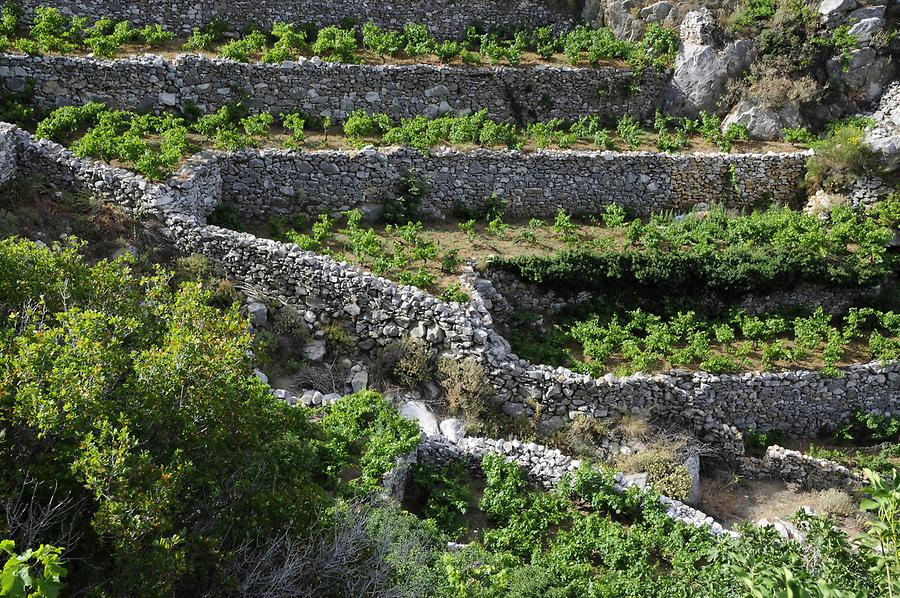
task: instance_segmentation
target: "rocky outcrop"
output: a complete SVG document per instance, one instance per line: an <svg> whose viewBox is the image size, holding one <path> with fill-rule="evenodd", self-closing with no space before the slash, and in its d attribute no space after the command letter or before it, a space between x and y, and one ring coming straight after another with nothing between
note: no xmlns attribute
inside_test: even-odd
<svg viewBox="0 0 900 598"><path fill-rule="evenodd" d="M701 9L687 14L681 25L680 32L681 40L671 80L664 92L665 109L672 114L695 117L699 112L724 113L728 109L718 104L726 91L726 85L729 80L740 75L748 68L753 57L753 42L749 40L739 40L722 45L718 42L719 32L712 14L708 9Z"/></svg>
<svg viewBox="0 0 900 598"><path fill-rule="evenodd" d="M748 135L751 139L770 140L781 139L783 129L789 127L797 127L803 124L799 109L796 104L790 103L777 109L769 107L760 106L749 100L742 100L735 106L723 121L723 130L733 123L747 127Z"/></svg>
<svg viewBox="0 0 900 598"><path fill-rule="evenodd" d="M868 129L865 136L865 142L871 149L881 155L884 165L888 170L893 171L900 169L900 82L894 82L883 94L877 107L870 115L875 121L875 126Z"/></svg>

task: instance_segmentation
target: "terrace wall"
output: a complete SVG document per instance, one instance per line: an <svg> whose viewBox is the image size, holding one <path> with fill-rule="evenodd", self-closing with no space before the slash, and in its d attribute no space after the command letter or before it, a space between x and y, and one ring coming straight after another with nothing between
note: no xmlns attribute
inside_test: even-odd
<svg viewBox="0 0 900 598"><path fill-rule="evenodd" d="M241 29L253 25L269 28L274 22L311 23L322 26L342 24L346 22L364 23L371 20L384 26L399 28L408 22L426 23L435 35L453 37L461 35L467 26L476 22L495 27L539 26L551 23L564 27L573 25L581 10L581 2L534 0L397 0L385 2L373 0L142 0L138 3L120 0L22 0L21 4L30 15L37 6L55 6L65 13L94 19L102 16L129 20L136 24L161 23L171 30L186 33L193 28L204 26L215 16Z"/></svg>
<svg viewBox="0 0 900 598"><path fill-rule="evenodd" d="M195 105L206 113L228 103L242 101L253 110L276 113L300 111L310 116L331 117L339 122L355 109L386 113L395 119L421 115L432 117L445 113L464 114L484 109L496 120L528 122L553 118L575 119L590 113L614 120L627 113L645 121L652 119L668 74L654 69L640 71L611 67L585 68L552 67L473 67L418 65L356 65L324 62L316 59L277 64L245 63L187 54L170 61L153 55L107 60L68 56L33 57L0 53L0 78L8 91L24 90L32 81L34 105L44 109L96 100L116 108L135 110L162 110Z"/></svg>
<svg viewBox="0 0 900 598"><path fill-rule="evenodd" d="M711 189L724 189L724 195L715 199L732 208L750 207L763 200L792 201L804 176L807 153L755 154L674 154L638 152L535 151L531 152L485 149L459 151L440 147L425 153L411 148L366 149L357 152L256 150L228 154L210 153L199 159L220 170L223 182L223 199L249 216L332 213L353 208L375 210L388 198L396 196L399 183L409 172L427 180L429 190L421 205L425 215L438 220L461 210L480 212L492 197L506 201L506 215L513 218L553 216L560 207L571 213L597 213L602 206L617 202L638 215L667 210L684 210L709 201ZM729 190L728 180L735 182Z"/></svg>
<svg viewBox="0 0 900 598"><path fill-rule="evenodd" d="M900 364L868 364L844 368L842 378L829 379L810 371L724 375L677 371L661 375L593 378L566 370L531 364L510 353L508 343L493 329L491 317L479 300L463 306L445 303L414 287L400 286L341 262L293 246L202 224L198 219L218 198L206 195L219 183L213 172L193 178L183 177L169 184L153 184L123 170L76 157L58 145L37 141L9 124L0 126L0 155L16 155L17 175L40 174L57 186L91 191L105 200L116 203L137 214L157 214L173 243L187 253L200 253L220 263L230 276L253 286L266 296L278 297L321 319L340 318L353 326L361 350L371 349L405 336L423 337L434 352L460 357L470 355L480 359L496 392L496 407L511 416L534 417L547 428L556 428L580 414L605 419L628 413L643 413L672 425L693 431L697 437L718 447L727 457L743 454L741 430L777 431L810 437L846 419L854 411L897 412L900 407Z"/></svg>

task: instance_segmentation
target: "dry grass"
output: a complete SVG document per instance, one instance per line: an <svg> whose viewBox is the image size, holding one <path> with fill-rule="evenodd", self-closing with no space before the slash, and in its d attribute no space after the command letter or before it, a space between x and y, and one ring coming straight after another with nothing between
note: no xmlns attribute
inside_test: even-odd
<svg viewBox="0 0 900 598"><path fill-rule="evenodd" d="M841 518L851 517L857 514L858 510L856 502L847 492L840 490L832 488L820 491L818 498L818 506L821 511L834 517Z"/></svg>
<svg viewBox="0 0 900 598"><path fill-rule="evenodd" d="M637 414L629 413L622 416L617 425L618 430L628 439L642 439L647 438L651 431L650 424L644 416Z"/></svg>

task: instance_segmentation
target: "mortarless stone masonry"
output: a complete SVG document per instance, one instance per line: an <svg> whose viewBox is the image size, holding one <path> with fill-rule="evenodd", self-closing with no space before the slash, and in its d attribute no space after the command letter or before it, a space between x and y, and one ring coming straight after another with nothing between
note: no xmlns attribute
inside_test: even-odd
<svg viewBox="0 0 900 598"><path fill-rule="evenodd" d="M309 116L331 117L339 122L355 109L385 113L395 119L421 115L433 117L443 114L466 114L486 108L490 117L504 121L532 122L553 118L576 119L589 113L613 120L627 113L645 122L653 118L668 73L650 68L642 71L611 67L583 68L557 67L472 67L420 65L356 65L324 62L316 58L279 64L243 63L188 54L180 55L171 61L152 55L111 60L66 56L33 57L0 53L0 79L9 91L19 91L34 84L34 104L42 109L97 100L118 109L143 110L183 109L192 103L205 112L214 111L227 103L241 101L253 110L277 113L300 111ZM637 83L637 91L630 93L631 83Z"/></svg>
<svg viewBox="0 0 900 598"><path fill-rule="evenodd" d="M363 23L371 20L383 26L402 28L407 22L426 23L434 35L451 37L461 36L467 26L477 22L489 27L511 28L521 26L541 26L549 23L562 27L571 27L580 13L580 3L561 0L547 2L543 0L396 0L392 1L370 0L144 0L140 2L127 2L123 0L22 0L21 5L29 16L38 6L53 6L68 14L94 19L101 16L129 20L137 24L160 23L173 30L188 34L193 28L204 26L216 17L240 29L252 26L270 28L277 21L299 24L340 25L346 22Z"/></svg>
<svg viewBox="0 0 900 598"><path fill-rule="evenodd" d="M321 320L340 319L352 325L361 350L388 344L403 336L421 336L434 352L457 357L472 355L481 361L495 393L496 408L511 416L539 417L545 429L557 428L580 414L601 419L615 419L626 413L640 413L690 431L731 459L743 454L742 430L775 431L808 437L829 429L855 411L900 412L900 364L867 364L844 368L842 378L831 379L810 371L724 375L679 371L651 376L638 374L623 379L611 375L597 379L562 369L532 364L511 354L508 343L494 330L491 315L479 300L462 306L443 302L416 288L396 284L349 265L293 246L203 224L202 218L221 199L213 195L222 183L213 169L187 175L172 184L153 184L134 174L95 161L79 159L55 143L39 142L12 125L0 125L0 172L6 176L41 174L48 183L60 188L89 191L136 214L156 215L174 244L186 253L200 253L221 264L230 276L259 290L261 294L280 299Z"/></svg>
<svg viewBox="0 0 900 598"><path fill-rule="evenodd" d="M249 216L332 213L357 208L371 212L396 193L399 182L409 172L426 179L430 192L423 198L421 209L429 218L440 219L459 211L480 212L492 197L505 201L505 215L511 218L553 216L560 207L571 213L597 214L605 204L617 203L640 215L666 210L685 210L710 200L710 189L723 188L733 165L737 184L718 199L721 204L736 208L750 207L763 200L792 201L805 172L806 152L783 154L674 154L643 152L602 152L541 150L530 152L491 149L459 150L437 147L426 153L410 148L369 148L358 151L316 151L256 150L231 153L207 152L190 160L188 165L205 162L207 168L219 170L222 178L222 199Z"/></svg>

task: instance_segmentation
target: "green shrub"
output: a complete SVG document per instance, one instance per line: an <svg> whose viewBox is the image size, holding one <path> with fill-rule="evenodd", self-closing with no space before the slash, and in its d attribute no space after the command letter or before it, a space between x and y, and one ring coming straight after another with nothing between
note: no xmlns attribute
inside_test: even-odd
<svg viewBox="0 0 900 598"><path fill-rule="evenodd" d="M280 116L284 127L289 130L291 134L289 139L285 142L285 146L291 149L299 149L305 138L305 133L304 131L306 122L302 113L281 114Z"/></svg>
<svg viewBox="0 0 900 598"><path fill-rule="evenodd" d="M246 62L259 56L265 49L267 41L266 36L260 31L253 30L241 39L231 41L221 48L221 55L226 58L237 61Z"/></svg>
<svg viewBox="0 0 900 598"><path fill-rule="evenodd" d="M384 60L386 55L395 56L399 54L403 48L405 39L402 33L395 31L386 31L377 25L371 22L367 22L363 27L362 31L363 35L363 42L366 48L378 55Z"/></svg>
<svg viewBox="0 0 900 598"><path fill-rule="evenodd" d="M617 132L620 138L627 144L629 148L633 150L639 147L642 141L643 134L639 124L629 115L625 115L618 120L617 127Z"/></svg>
<svg viewBox="0 0 900 598"><path fill-rule="evenodd" d="M857 126L851 125L838 128L826 138L813 144L814 154L808 159L806 180L810 190L824 189L825 191L838 193L850 190L860 176L880 172L880 165L878 159L863 141L865 131Z"/></svg>
<svg viewBox="0 0 900 598"><path fill-rule="evenodd" d="M799 126L800 127L788 128L783 129L782 133L784 141L803 145L808 145L815 141L815 137L805 127Z"/></svg>
<svg viewBox="0 0 900 598"><path fill-rule="evenodd" d="M307 34L305 30L297 31L292 24L281 22L274 22L272 29L272 35L276 40L272 48L263 54L261 61L265 63L277 63L296 59L307 44Z"/></svg>
<svg viewBox="0 0 900 598"><path fill-rule="evenodd" d="M344 397L325 409L322 426L329 438L326 446L329 462L327 466L330 474L337 475L348 465L358 460L361 476L350 481L351 494L363 495L378 490L384 475L394 467L398 456L405 455L417 447L421 439L421 433L417 422L403 418L379 393L367 389Z"/></svg>
<svg viewBox="0 0 900 598"><path fill-rule="evenodd" d="M423 516L434 520L438 527L452 539L458 539L466 530L465 522L462 517L467 511L471 495L467 483L468 471L461 463L455 463L443 468L434 468L416 464L411 475L411 492L424 499Z"/></svg>
<svg viewBox="0 0 900 598"><path fill-rule="evenodd" d="M2 365L3 394L9 409L0 426L3 475L11 492L26 491L35 508L47 509L64 497L77 506L66 511L67 524L80 531L65 546L73 593L99 589L111 595L148 595L188 588L200 569L228 584L219 567L225 565L218 547L230 552L248 540L281 533L294 522L310 525L325 492L311 473L321 465L313 437L318 434L303 412L276 401L254 374L246 322L234 308L222 310L210 306L211 294L194 283L172 288L169 274L161 271L145 278L135 274L131 257L87 266L75 247L44 247L18 239L0 242L0 294L8 351ZM58 448L42 456L40 471L22 475L45 442ZM225 478L245 490L236 496ZM56 528L38 532L42 535L59 533ZM51 578L62 572L43 569Z"/></svg>
<svg viewBox="0 0 900 598"><path fill-rule="evenodd" d="M392 350L396 353L396 360L392 368L392 374L400 384L408 388L413 388L423 383L429 378L431 370L431 352L427 344L423 339L411 337L405 337L393 344Z"/></svg>
<svg viewBox="0 0 900 598"><path fill-rule="evenodd" d="M398 184L397 194L393 197L387 199L384 203L382 218L386 223L400 225L417 221L421 200L429 193L430 189L427 181L412 171L407 171L401 178Z"/></svg>
<svg viewBox="0 0 900 598"><path fill-rule="evenodd" d="M56 598L63 586L62 579L67 575L67 569L63 565L61 556L64 549L41 544L37 549L28 549L20 554L15 551L15 542L3 539L0 543L0 556L7 559L0 573L0 593L11 598Z"/></svg>
<svg viewBox="0 0 900 598"><path fill-rule="evenodd" d="M329 26L319 31L316 41L312 44L312 50L324 60L334 62L354 63L356 60L355 53L357 49L357 41L355 33L352 29L343 29L333 26Z"/></svg>
<svg viewBox="0 0 900 598"><path fill-rule="evenodd" d="M32 24L29 36L38 52L68 53L77 49L83 38L86 19L77 17L67 19L57 8L42 6L35 8Z"/></svg>
<svg viewBox="0 0 900 598"><path fill-rule="evenodd" d="M405 41L404 52L407 56L414 57L425 55L432 51L435 41L430 34L427 26L422 24L409 23L404 26L403 35Z"/></svg>
<svg viewBox="0 0 900 598"><path fill-rule="evenodd" d="M8 0L3 6L2 11L0 11L0 37L10 39L16 37L19 31L20 22L24 12L18 2Z"/></svg>
<svg viewBox="0 0 900 598"><path fill-rule="evenodd" d="M391 128L392 124L390 119L387 115L382 113L373 114L361 109L352 112L346 119L343 126L343 130L345 135L352 140L358 141L365 137L379 136L387 131Z"/></svg>
<svg viewBox="0 0 900 598"><path fill-rule="evenodd" d="M464 291L458 284L454 283L447 286L447 288L440 294L440 299L448 302L465 303L469 302L471 298L466 291Z"/></svg>

